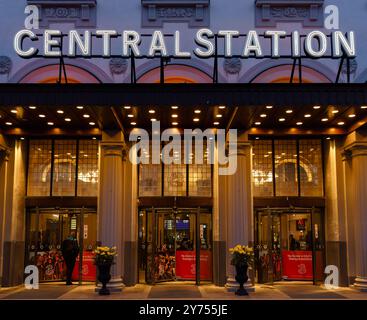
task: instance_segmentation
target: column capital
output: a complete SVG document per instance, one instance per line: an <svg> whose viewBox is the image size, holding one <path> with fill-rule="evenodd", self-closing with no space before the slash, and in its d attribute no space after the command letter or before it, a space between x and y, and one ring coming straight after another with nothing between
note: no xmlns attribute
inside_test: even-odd
<svg viewBox="0 0 367 320"><path fill-rule="evenodd" d="M356 141L354 142L349 144L345 146L343 151L342 152L342 160L345 161L346 161L354 157L361 156L367 156L367 141Z"/></svg>
<svg viewBox="0 0 367 320"><path fill-rule="evenodd" d="M121 141L122 142L112 141L102 141L100 144L104 156L120 156L124 161L126 157L128 152L128 148L125 142Z"/></svg>
<svg viewBox="0 0 367 320"><path fill-rule="evenodd" d="M236 155L241 156L246 156L246 155L250 150L252 146L251 142L249 141L238 141L236 142L237 150ZM229 142L227 142L227 147L228 147L232 144Z"/></svg>

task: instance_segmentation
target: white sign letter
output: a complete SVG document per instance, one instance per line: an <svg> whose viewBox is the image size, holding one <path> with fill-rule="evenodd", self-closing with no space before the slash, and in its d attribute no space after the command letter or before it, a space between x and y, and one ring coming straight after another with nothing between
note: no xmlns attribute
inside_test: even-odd
<svg viewBox="0 0 367 320"><path fill-rule="evenodd" d="M37 6L35 5L27 5L25 8L25 9L24 13L28 15L25 20L24 24L25 28L30 30L33 29L39 29L39 10Z"/></svg>
<svg viewBox="0 0 367 320"><path fill-rule="evenodd" d="M204 38L205 35L207 38L211 38L215 35L214 34L210 29L201 29L197 32L195 40L196 44L207 49L206 52L199 48L196 48L194 52L199 57L203 58L207 58L211 57L214 53L214 46L212 42Z"/></svg>
<svg viewBox="0 0 367 320"><path fill-rule="evenodd" d="M324 11L325 15L329 15L325 18L324 25L324 27L327 29L331 30L333 29L338 30L339 28L339 10L337 6L335 5L330 5L326 6Z"/></svg>
<svg viewBox="0 0 367 320"><path fill-rule="evenodd" d="M312 57L318 58L323 56L326 52L327 48L327 39L324 33L320 31L311 31L307 36L305 42L305 52L311 56ZM319 42L319 48L318 50L314 50L312 45L314 38L318 38Z"/></svg>
<svg viewBox="0 0 367 320"><path fill-rule="evenodd" d="M326 289L330 290L335 289L339 287L339 271L337 266L333 265L330 265L326 266L324 273L329 275L325 278L325 282L324 282ZM329 273L332 272L331 274Z"/></svg>
<svg viewBox="0 0 367 320"><path fill-rule="evenodd" d="M251 51L254 51L255 55L255 56L260 57L262 56L262 51L257 32L253 30L252 30L248 33L245 46L243 54L243 56L247 57L249 56Z"/></svg>
<svg viewBox="0 0 367 320"><path fill-rule="evenodd" d="M344 34L340 31L336 31L332 34L334 53L333 51L334 56L339 57L341 57L344 53L349 57L355 57L356 55L355 42L355 38L354 31L350 31L349 34L348 39L349 37L349 42L348 44L348 40Z"/></svg>
<svg viewBox="0 0 367 320"><path fill-rule="evenodd" d="M140 56L140 52L138 46L140 44L141 38L140 40L140 35L135 31L124 31L123 34L123 56L129 56L129 47L135 56Z"/></svg>
<svg viewBox="0 0 367 320"><path fill-rule="evenodd" d="M60 48L60 44L58 40L54 40L53 41L52 36L61 36L61 31L59 30L45 30L44 33L44 55L46 56L53 57L57 57L61 56ZM53 51L52 49L54 46L59 47L57 51Z"/></svg>
<svg viewBox="0 0 367 320"><path fill-rule="evenodd" d="M38 38L32 31L28 30L21 30L15 35L13 44L14 48L14 49L19 56L24 58L28 58L36 54L37 54L38 50L33 47L29 48L26 52L22 48L22 44L25 37L29 37L32 41L34 41L38 40Z"/></svg>
<svg viewBox="0 0 367 320"><path fill-rule="evenodd" d="M36 265L27 265L25 269L25 274L30 274L25 279L25 288L30 290L33 289L39 289L39 271Z"/></svg>
<svg viewBox="0 0 367 320"><path fill-rule="evenodd" d="M76 30L70 30L69 35L69 50L68 55L72 57L76 56L76 44L80 50L82 55L85 56L89 56L90 54L91 46L91 42L90 31L86 30L83 37L84 41Z"/></svg>
<svg viewBox="0 0 367 320"><path fill-rule="evenodd" d="M232 38L234 37L238 37L240 33L239 32L239 31L224 30L220 30L218 33L219 36L224 36L225 40L225 56L227 57L231 57L232 55Z"/></svg>

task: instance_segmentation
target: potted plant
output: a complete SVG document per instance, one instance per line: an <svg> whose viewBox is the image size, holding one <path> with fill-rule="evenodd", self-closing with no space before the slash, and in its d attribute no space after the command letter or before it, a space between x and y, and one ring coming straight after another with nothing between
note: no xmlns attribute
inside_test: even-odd
<svg viewBox="0 0 367 320"><path fill-rule="evenodd" d="M116 247L109 247L103 246L105 247L97 247L94 252L94 262L98 269L98 280L102 283L102 287L99 291L99 295L109 295L110 292L106 285L110 281L111 277L110 271L111 267L114 262L114 257L117 256Z"/></svg>
<svg viewBox="0 0 367 320"><path fill-rule="evenodd" d="M249 264L252 263L254 255L253 252L253 248L246 246L238 244L234 248L230 248L229 250L232 256L231 261L231 265L235 266L236 270L236 275L235 279L240 285L239 289L234 293L237 295L249 295L244 287L244 283L246 283L248 279L247 273Z"/></svg>

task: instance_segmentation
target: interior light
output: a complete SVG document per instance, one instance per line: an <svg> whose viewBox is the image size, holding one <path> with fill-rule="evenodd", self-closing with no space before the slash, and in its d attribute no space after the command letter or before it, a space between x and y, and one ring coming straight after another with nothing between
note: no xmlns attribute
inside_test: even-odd
<svg viewBox="0 0 367 320"><path fill-rule="evenodd" d="M222 118L222 115L221 114L217 114L216 117L218 118Z"/></svg>
<svg viewBox="0 0 367 320"><path fill-rule="evenodd" d="M35 106L29 106L29 109L35 110L37 107Z"/></svg>
<svg viewBox="0 0 367 320"><path fill-rule="evenodd" d="M302 123L304 122L298 122L295 124L300 125L304 124Z"/></svg>
<svg viewBox="0 0 367 320"><path fill-rule="evenodd" d="M342 126L343 125L346 123L342 121L337 123L339 124L338 125Z"/></svg>
<svg viewBox="0 0 367 320"><path fill-rule="evenodd" d="M199 122L201 120L198 118L194 118L193 121L195 122Z"/></svg>
<svg viewBox="0 0 367 320"><path fill-rule="evenodd" d="M16 114L18 111L14 109L10 111L12 112L10 113L12 113Z"/></svg>
<svg viewBox="0 0 367 320"><path fill-rule="evenodd" d="M47 124L51 126L55 124L52 122L47 122Z"/></svg>
<svg viewBox="0 0 367 320"><path fill-rule="evenodd" d="M178 125L178 122L172 122L172 126L173 124L174 126Z"/></svg>
<svg viewBox="0 0 367 320"><path fill-rule="evenodd" d="M321 106L316 105L312 108L316 110L321 108Z"/></svg>
<svg viewBox="0 0 367 320"><path fill-rule="evenodd" d="M95 124L95 122L89 122L89 125L94 126Z"/></svg>
<svg viewBox="0 0 367 320"><path fill-rule="evenodd" d="M255 122L255 125L261 125L261 122Z"/></svg>
<svg viewBox="0 0 367 320"><path fill-rule="evenodd" d="M267 117L267 115L265 114L261 114L260 117L263 118Z"/></svg>
<svg viewBox="0 0 367 320"><path fill-rule="evenodd" d="M285 118L279 118L280 123L281 122L284 122L285 120Z"/></svg>
<svg viewBox="0 0 367 320"><path fill-rule="evenodd" d="M12 124L11 122L6 122L5 124L9 126L13 125Z"/></svg>
<svg viewBox="0 0 367 320"><path fill-rule="evenodd" d="M39 114L40 119L41 118L45 118L46 116L43 114Z"/></svg>
<svg viewBox="0 0 367 320"><path fill-rule="evenodd" d="M270 105L269 105L265 107L267 108L265 109L272 109L274 107Z"/></svg>
<svg viewBox="0 0 367 320"><path fill-rule="evenodd" d="M202 111L198 109L194 111L196 114L200 114L201 112Z"/></svg>
<svg viewBox="0 0 367 320"><path fill-rule="evenodd" d="M63 114L65 112L62 110L57 110L58 115L59 114Z"/></svg>
<svg viewBox="0 0 367 320"><path fill-rule="evenodd" d="M85 107L81 106L77 106L76 108L80 110L81 110Z"/></svg>
<svg viewBox="0 0 367 320"><path fill-rule="evenodd" d="M290 114L294 111L292 110L288 109L290 110L286 110L287 115L288 114Z"/></svg>
<svg viewBox="0 0 367 320"><path fill-rule="evenodd" d="M225 109L227 107L225 106L221 105L223 106L219 106L219 109Z"/></svg>
<svg viewBox="0 0 367 320"><path fill-rule="evenodd" d="M152 109L150 110L149 111L150 114L154 114L155 112L156 111Z"/></svg>
<svg viewBox="0 0 367 320"><path fill-rule="evenodd" d="M130 124L133 126L137 125L136 124L136 122L131 122Z"/></svg>
<svg viewBox="0 0 367 320"><path fill-rule="evenodd" d="M171 117L174 118L178 118L178 115L176 114L172 114Z"/></svg>
<svg viewBox="0 0 367 320"><path fill-rule="evenodd" d="M131 106L124 106L124 109L128 110L131 109Z"/></svg>
<svg viewBox="0 0 367 320"><path fill-rule="evenodd" d="M311 114L305 114L304 117L306 118L310 118L311 116Z"/></svg>
<svg viewBox="0 0 367 320"><path fill-rule="evenodd" d="M219 125L219 122L215 122L212 124L216 125Z"/></svg>
<svg viewBox="0 0 367 320"><path fill-rule="evenodd" d="M339 110L333 110L332 113L335 114L339 112Z"/></svg>
<svg viewBox="0 0 367 320"><path fill-rule="evenodd" d="M66 123L67 122L70 122L72 120L69 118L65 118Z"/></svg>
<svg viewBox="0 0 367 320"><path fill-rule="evenodd" d="M347 117L352 118L356 117L356 115L355 114L351 114Z"/></svg>
<svg viewBox="0 0 367 320"><path fill-rule="evenodd" d="M135 116L132 114L128 114L128 118L133 118Z"/></svg>
<svg viewBox="0 0 367 320"><path fill-rule="evenodd" d="M171 106L172 109L178 109L178 106Z"/></svg>
<svg viewBox="0 0 367 320"><path fill-rule="evenodd" d="M84 114L83 117L86 118L90 118L90 115L88 114Z"/></svg>
<svg viewBox="0 0 367 320"><path fill-rule="evenodd" d="M325 122L329 121L328 120L328 118L324 118L320 121Z"/></svg>

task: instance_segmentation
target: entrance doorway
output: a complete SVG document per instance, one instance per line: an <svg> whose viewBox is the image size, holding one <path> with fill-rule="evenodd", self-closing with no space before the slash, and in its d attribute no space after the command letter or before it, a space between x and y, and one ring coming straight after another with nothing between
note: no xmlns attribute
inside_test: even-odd
<svg viewBox="0 0 367 320"><path fill-rule="evenodd" d="M320 210L316 209L291 209L267 208L255 210L255 229L257 276L259 283L272 283L275 281L287 280L304 281L311 281L315 284L323 281L324 276L323 272L325 258L323 217Z"/></svg>
<svg viewBox="0 0 367 320"><path fill-rule="evenodd" d="M51 209L41 208L29 208L27 216L26 249L25 265L34 264L39 268L40 281L60 281L65 279L65 270L64 260L61 251L62 242L69 236L71 232L75 233L80 248L80 252L75 265L72 280L81 282L84 281L96 281L96 268L93 262L93 251L96 247L97 233L97 218L96 209L84 208Z"/></svg>
<svg viewBox="0 0 367 320"><path fill-rule="evenodd" d="M210 210L199 208L180 208L176 209L168 208L142 208L139 213L139 281L151 284L170 281L194 281L198 284L203 281L212 281L212 216Z"/></svg>

